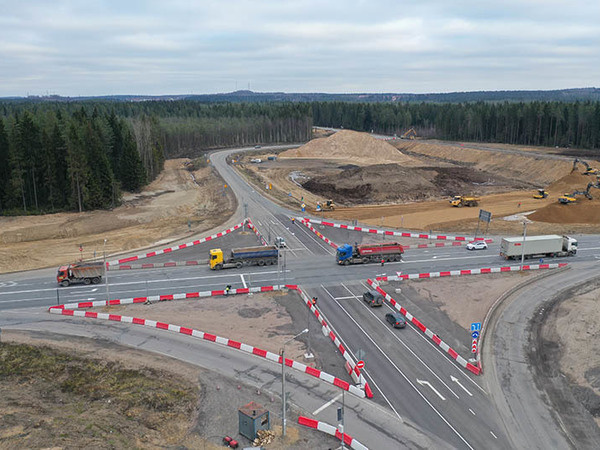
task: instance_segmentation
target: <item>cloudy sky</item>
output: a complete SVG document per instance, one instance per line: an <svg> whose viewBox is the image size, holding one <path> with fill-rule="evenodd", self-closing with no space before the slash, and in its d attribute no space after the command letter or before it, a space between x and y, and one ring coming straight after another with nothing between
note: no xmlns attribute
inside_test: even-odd
<svg viewBox="0 0 600 450"><path fill-rule="evenodd" d="M600 86L600 1L596 0L487 0L211 0L79 0L0 0L0 97L54 94L68 96L122 94L160 94L215 93L246 89L263 92L382 92L415 93L491 90L555 89Z"/></svg>

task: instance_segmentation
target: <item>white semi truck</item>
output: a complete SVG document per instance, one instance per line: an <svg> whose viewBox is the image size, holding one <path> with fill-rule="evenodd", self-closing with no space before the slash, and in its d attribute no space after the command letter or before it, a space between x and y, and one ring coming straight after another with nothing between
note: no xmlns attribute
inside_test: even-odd
<svg viewBox="0 0 600 450"><path fill-rule="evenodd" d="M577 240L569 236L549 235L541 235L537 236L517 237L502 238L500 255L507 259L520 259L523 255L525 259L534 258L553 257L572 256L576 254L578 244Z"/></svg>

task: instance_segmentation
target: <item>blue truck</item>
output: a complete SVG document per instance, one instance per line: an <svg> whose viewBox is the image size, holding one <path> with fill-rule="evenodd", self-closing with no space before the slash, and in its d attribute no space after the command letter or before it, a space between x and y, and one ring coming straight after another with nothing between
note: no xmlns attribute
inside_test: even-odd
<svg viewBox="0 0 600 450"><path fill-rule="evenodd" d="M357 245L353 246L346 244L338 247L336 254L336 260L339 265L362 264L385 261L385 262L402 261L403 248L400 243L394 242L387 242L389 243Z"/></svg>
<svg viewBox="0 0 600 450"><path fill-rule="evenodd" d="M261 246L233 249L229 258L225 259L221 249L211 249L209 256L209 264L211 270L218 270L226 268L240 268L244 266L249 266L256 265L260 266L277 264L279 252L277 246Z"/></svg>

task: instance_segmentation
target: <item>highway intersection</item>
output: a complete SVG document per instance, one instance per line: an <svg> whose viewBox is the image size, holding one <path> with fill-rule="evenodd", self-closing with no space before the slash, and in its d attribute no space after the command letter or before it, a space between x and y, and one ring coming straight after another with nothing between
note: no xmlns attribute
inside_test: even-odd
<svg viewBox="0 0 600 450"><path fill-rule="evenodd" d="M300 286L309 297L317 297L320 312L355 360L365 360L364 373L374 393L372 401L345 396L347 431L370 448L542 448L547 443L556 448L567 448L569 441L553 422L531 421L537 429L534 442L527 427L517 425L520 420L502 395L503 384L468 372L412 324L401 330L391 328L383 317L393 309L387 302L382 308L371 308L360 298L368 286L365 280L398 273L420 273L507 265L498 255L499 240L495 238L486 251L470 252L463 246L434 247L407 251L402 262L341 267L335 263L335 249L298 221L292 222L290 217L300 217L300 211L290 211L272 202L242 179L226 161L226 156L240 149L215 152L210 160L239 199L238 210L225 227L241 223L245 212L266 240L272 242L276 236L283 236L288 244L278 266L252 267L211 272L205 264L108 271L110 291L105 284L56 288L55 268L0 276L0 327L58 331L67 334L101 337L176 357L211 368L222 367L223 356L227 361L225 375L253 369L247 381L263 388L277 383L277 370L267 362L257 362L249 356L171 335L158 334L142 329L122 330L100 324L92 330L84 322L39 313L49 306L78 301L219 290L230 284L233 289L287 284ZM290 385L295 404L321 420L336 424L332 399L338 404L341 393L296 373ZM156 263L206 260L210 248L229 248L257 245L257 236L246 228L219 239L151 258ZM543 276L555 283L577 283L592 275L600 250L596 236L578 236L580 249L576 258L564 258L572 266L569 271ZM461 356L470 357L469 330L457 330L439 322L434 311L419 310L419 319L449 340ZM391 239L343 229L312 225L335 243L361 242L367 235L369 239ZM531 387L522 415L535 417L553 416L537 390ZM343 371L341 358L331 343L331 357L339 359L323 369L351 380ZM502 373L502 349L494 346L493 358L494 374ZM381 286L401 304L410 300L389 286ZM211 356L198 360L196 350L200 348ZM488 342L496 343L496 334L490 329ZM319 329L316 319L312 319L312 333ZM151 345L145 340L149 335L156 336ZM297 326L298 331L306 326L303 319Z"/></svg>

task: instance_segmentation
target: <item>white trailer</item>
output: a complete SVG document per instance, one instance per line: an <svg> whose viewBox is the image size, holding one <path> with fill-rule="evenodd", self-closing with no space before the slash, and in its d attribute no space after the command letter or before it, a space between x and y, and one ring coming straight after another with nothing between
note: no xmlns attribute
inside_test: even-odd
<svg viewBox="0 0 600 450"><path fill-rule="evenodd" d="M500 255L507 259L520 259L523 255L525 259L534 258L553 257L572 256L576 254L578 244L577 240L568 236L550 235L541 235L537 236L517 237L502 238Z"/></svg>

